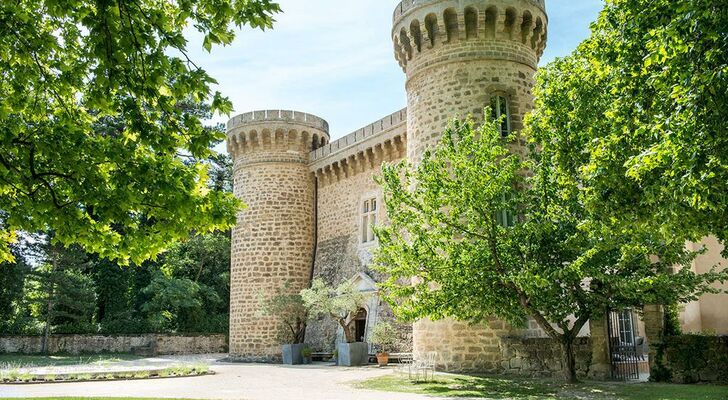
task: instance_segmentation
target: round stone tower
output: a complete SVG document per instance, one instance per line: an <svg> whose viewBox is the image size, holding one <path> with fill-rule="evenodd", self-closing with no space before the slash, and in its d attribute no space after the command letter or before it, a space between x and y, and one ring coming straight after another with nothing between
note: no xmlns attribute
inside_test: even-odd
<svg viewBox="0 0 728 400"><path fill-rule="evenodd" d="M532 107L532 89L539 59L545 49L547 20L544 0L404 0L395 8L392 34L396 58L406 75L406 89L408 101L407 140L408 159L417 164L425 150L437 144L450 118L472 115L476 121L483 119L483 108L496 104L498 115L507 114L507 120L502 129L509 131L522 129L523 117ZM425 320L415 323L413 331L414 352L438 351L438 363L441 368L452 370L499 370L499 337L511 332L500 320L475 326L449 320L435 322Z"/></svg>
<svg viewBox="0 0 728 400"><path fill-rule="evenodd" d="M232 233L229 353L232 358L248 361L276 361L281 355L276 339L279 328L275 319L259 314L261 296L269 296L288 283L291 291L296 292L308 287L312 271L315 224L315 187L314 178L308 167L309 153L329 142L328 125L323 119L309 114L292 111L270 110L251 112L234 117L227 124L227 149L233 158L234 194L248 207L239 213L237 224Z"/></svg>

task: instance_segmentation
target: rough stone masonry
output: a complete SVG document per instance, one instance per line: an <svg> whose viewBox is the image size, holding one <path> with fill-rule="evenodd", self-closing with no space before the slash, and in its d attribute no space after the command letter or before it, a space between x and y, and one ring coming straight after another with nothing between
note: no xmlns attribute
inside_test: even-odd
<svg viewBox="0 0 728 400"><path fill-rule="evenodd" d="M532 106L531 90L537 65L546 43L547 19L543 0L404 0L394 9L392 37L396 60L406 75L407 107L334 142L329 142L328 124L321 118L300 112L276 110L258 111L235 116L228 124L228 149L234 160L235 194L249 206L240 213L232 244L230 353L233 358L252 361L275 361L280 354L275 320L259 314L259 297L272 294L287 282L293 292L305 287L315 275L334 285L352 279L360 290L372 293L370 300L361 312L364 339L377 321L393 319L391 311L377 296L376 281L381 278L368 267L377 241L371 239L370 224L387 222L381 202L381 192L372 178L384 163L407 158L415 164L424 151L436 143L450 118L470 116L482 119L482 110L498 98L508 121L508 129L521 130L523 116ZM503 368L502 338L539 336L539 329L516 330L499 321L477 325L448 321L423 321L401 327L401 351L438 352L438 365L451 370L499 370ZM331 352L343 333L330 320L312 321L307 332L307 341L317 351Z"/></svg>

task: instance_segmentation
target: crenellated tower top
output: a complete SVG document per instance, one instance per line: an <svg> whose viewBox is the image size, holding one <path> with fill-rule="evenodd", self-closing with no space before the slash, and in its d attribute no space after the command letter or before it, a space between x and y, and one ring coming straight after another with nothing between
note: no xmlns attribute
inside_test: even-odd
<svg viewBox="0 0 728 400"><path fill-rule="evenodd" d="M409 74L413 69L454 58L447 51L437 49L456 42L460 45L452 50L457 52L457 59L467 58L469 52L474 57L506 60L518 62L535 68L545 48L547 35L547 19L544 0L403 0L394 10L392 36L395 49L395 57L405 72ZM436 56L443 56L442 61L435 58L422 56L431 53L434 48ZM509 46L497 46L496 43L508 42ZM471 46L464 46L464 42L474 42Z"/></svg>
<svg viewBox="0 0 728 400"><path fill-rule="evenodd" d="M304 162L308 161L309 153L327 144L330 140L328 123L323 119L314 115L301 112L286 110L262 110L241 114L230 119L227 125L227 137L228 151L234 159L242 158L253 153L257 153L257 159L262 151L276 157L297 158Z"/></svg>

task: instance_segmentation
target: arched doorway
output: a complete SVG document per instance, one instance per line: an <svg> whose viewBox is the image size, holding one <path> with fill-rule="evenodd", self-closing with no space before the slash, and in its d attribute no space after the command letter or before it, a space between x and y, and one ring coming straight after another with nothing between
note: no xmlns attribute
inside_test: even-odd
<svg viewBox="0 0 728 400"><path fill-rule="evenodd" d="M354 319L355 337L356 342L365 342L366 334L367 311L363 308L358 310Z"/></svg>

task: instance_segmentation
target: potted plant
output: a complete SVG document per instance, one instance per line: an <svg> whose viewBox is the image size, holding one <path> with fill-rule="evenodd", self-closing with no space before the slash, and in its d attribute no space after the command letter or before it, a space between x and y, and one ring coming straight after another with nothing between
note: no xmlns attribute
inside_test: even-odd
<svg viewBox="0 0 728 400"><path fill-rule="evenodd" d="M302 364L304 362L302 352L305 347L304 343L307 317L307 312L300 295L291 291L289 283L286 283L272 296L268 298L261 297L260 301L261 309L263 314L277 318L280 322L277 337L278 342L282 344L282 363L292 365Z"/></svg>
<svg viewBox="0 0 728 400"><path fill-rule="evenodd" d="M377 362L380 367L387 365L389 360L389 353L396 343L398 336L397 330L395 329L393 325L388 322L378 322L371 331L370 341L378 350L376 354Z"/></svg>
<svg viewBox="0 0 728 400"><path fill-rule="evenodd" d="M356 342L353 325L357 311L362 308L367 298L365 294L356 290L352 282L345 282L335 288L328 287L322 279L318 278L313 280L310 288L301 291L301 297L310 317L326 316L332 318L343 330L345 342L336 344L338 366L355 366L362 365L368 362L368 344L361 342Z"/></svg>
<svg viewBox="0 0 728 400"><path fill-rule="evenodd" d="M302 357L303 361L303 364L311 364L312 362L312 349L306 345L301 352Z"/></svg>

